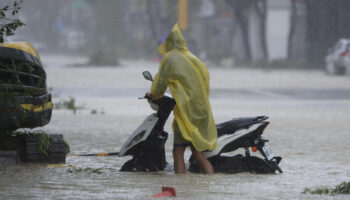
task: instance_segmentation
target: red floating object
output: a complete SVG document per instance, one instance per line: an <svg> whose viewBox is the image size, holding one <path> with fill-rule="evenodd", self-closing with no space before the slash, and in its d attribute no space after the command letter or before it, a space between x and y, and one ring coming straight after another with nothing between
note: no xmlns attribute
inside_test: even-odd
<svg viewBox="0 0 350 200"><path fill-rule="evenodd" d="M175 188L169 187L162 187L162 193L157 194L152 196L153 197L176 197L176 192Z"/></svg>

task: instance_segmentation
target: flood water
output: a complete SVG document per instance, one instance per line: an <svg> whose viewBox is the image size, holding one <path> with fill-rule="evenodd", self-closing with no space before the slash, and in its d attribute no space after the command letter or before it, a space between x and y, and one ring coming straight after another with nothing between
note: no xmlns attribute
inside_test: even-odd
<svg viewBox="0 0 350 200"><path fill-rule="evenodd" d="M176 175L170 171L147 173L142 172L134 173L119 172L120 167L131 157L77 157L69 156L63 166L48 166L36 164L22 164L16 167L0 167L0 199L151 199L151 196L160 192L162 186L175 187L178 199L350 199L345 195L320 195L302 194L305 188L332 187L344 181L350 181L350 130L350 77L327 76L322 71L299 71L287 70L273 71L257 69L234 69L210 67L211 83L211 102L214 116L217 123L239 117L263 115L269 116L270 123L263 136L270 140L270 145L275 154L283 157L280 166L285 173L273 175L259 175L247 173L231 174L216 174L212 176L197 174ZM72 67L66 65L81 61L80 58L49 56L42 56L48 79L48 87L52 87L53 101L58 102L69 97L74 97L78 106L83 104L84 108L75 114L69 110L54 110L50 124L42 128L48 132L62 134L71 147L71 153L117 152L127 138L146 117L153 112L145 100L137 100L150 88L150 82L143 79L141 72L147 70L156 73L158 64L144 61L123 61L121 67ZM171 153L173 140L170 126L171 116L164 129L171 134L166 144L167 160L171 165L173 161ZM91 114L92 110L96 110L97 114ZM189 158L189 152L185 155Z"/></svg>

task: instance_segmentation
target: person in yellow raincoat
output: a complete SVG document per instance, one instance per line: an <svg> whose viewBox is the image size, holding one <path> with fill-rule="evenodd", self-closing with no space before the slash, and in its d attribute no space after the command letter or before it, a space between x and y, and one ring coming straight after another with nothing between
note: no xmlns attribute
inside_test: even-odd
<svg viewBox="0 0 350 200"><path fill-rule="evenodd" d="M161 98L169 86L169 88L176 102L174 109L174 120L173 124L174 138L174 147L173 151L174 161L175 173L186 173L186 168L184 158L184 153L187 146L191 146L192 154L194 158L199 164L204 172L209 174L213 174L214 170L210 162L207 160L202 152L208 150L214 150L217 146L217 131L214 119L212 113L209 101L209 74L205 65L187 49L185 41L176 23L175 25L163 43L159 46L158 51L163 57L158 72L154 78L149 96L154 99Z"/></svg>

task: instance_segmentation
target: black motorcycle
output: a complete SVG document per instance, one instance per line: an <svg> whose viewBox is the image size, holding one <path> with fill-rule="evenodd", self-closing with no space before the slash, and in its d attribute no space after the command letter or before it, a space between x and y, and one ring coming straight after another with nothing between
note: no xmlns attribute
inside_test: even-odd
<svg viewBox="0 0 350 200"><path fill-rule="evenodd" d="M282 158L275 156L267 143L269 141L262 138L262 134L269 123L266 116L256 116L258 117L237 118L217 125L218 138L217 142L218 148L212 151L206 151L204 154L214 167L215 172L228 173L246 172L257 173L283 173L278 165ZM164 131L164 125L176 103L174 99L165 94L162 98L155 100L148 99L151 107L158 112L149 115L127 140L122 147L118 156L124 156L131 155L132 159L129 160L122 166L121 171L160 171L165 169L167 165L164 146L169 134ZM188 170L192 172L201 172L200 167L192 157L189 160L189 166ZM239 154L232 156L226 156L221 154L230 153L241 148L245 149L245 155ZM147 71L142 73L146 79L152 81L152 75ZM263 158L250 155L250 147L253 152L259 151ZM147 99L147 97L142 98Z"/></svg>

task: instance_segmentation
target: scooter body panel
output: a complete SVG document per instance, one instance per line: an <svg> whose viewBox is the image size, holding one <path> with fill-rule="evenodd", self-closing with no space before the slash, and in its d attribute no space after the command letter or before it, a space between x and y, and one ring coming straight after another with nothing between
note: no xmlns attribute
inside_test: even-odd
<svg viewBox="0 0 350 200"><path fill-rule="evenodd" d="M147 139L151 133L153 129L157 123L158 122L158 118L155 113L150 115L149 115L133 133L127 140L124 144L120 150L119 155L121 157L129 154L129 153L134 147Z"/></svg>
<svg viewBox="0 0 350 200"><path fill-rule="evenodd" d="M225 152L225 149L229 149L229 151L233 151L243 146L244 145L239 139L257 130L263 124L260 123L252 125L245 129L241 129L236 132L233 134L226 134L219 137L218 136L217 144L218 148L212 151L210 151L204 152L204 155L208 158L220 155L220 154Z"/></svg>
<svg viewBox="0 0 350 200"><path fill-rule="evenodd" d="M247 117L235 118L231 120L221 123L220 123L216 125L218 134L218 138L219 137L226 134L232 134L241 129L246 129L250 126L264 121L269 118L266 116L258 116L256 117Z"/></svg>

